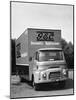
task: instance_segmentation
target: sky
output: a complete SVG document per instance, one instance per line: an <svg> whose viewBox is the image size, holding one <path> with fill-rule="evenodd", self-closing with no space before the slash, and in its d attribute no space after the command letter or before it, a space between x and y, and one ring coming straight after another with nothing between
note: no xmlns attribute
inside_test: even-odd
<svg viewBox="0 0 76 100"><path fill-rule="evenodd" d="M61 34L62 38L63 38L68 42L70 42L70 40L73 44L73 6L63 5L56 5L48 4L50 5L46 4L42 4L30 3L26 3L12 2L11 9L11 35L13 39L16 38L16 39L28 28L35 28L50 29L59 29L61 30Z"/></svg>

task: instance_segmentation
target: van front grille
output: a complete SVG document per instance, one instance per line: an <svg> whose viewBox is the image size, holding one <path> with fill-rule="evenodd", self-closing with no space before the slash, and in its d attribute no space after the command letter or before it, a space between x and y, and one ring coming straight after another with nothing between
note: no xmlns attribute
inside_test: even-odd
<svg viewBox="0 0 76 100"><path fill-rule="evenodd" d="M61 75L62 74L58 71L59 72L50 72L49 77L48 75L49 79L55 79L60 77Z"/></svg>

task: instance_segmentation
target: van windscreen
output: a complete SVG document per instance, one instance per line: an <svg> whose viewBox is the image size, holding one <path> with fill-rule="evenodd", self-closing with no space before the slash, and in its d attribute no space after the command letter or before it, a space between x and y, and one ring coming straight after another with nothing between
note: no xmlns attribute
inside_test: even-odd
<svg viewBox="0 0 76 100"><path fill-rule="evenodd" d="M63 54L62 50L40 50L39 53L39 61L52 61L59 60L63 60Z"/></svg>

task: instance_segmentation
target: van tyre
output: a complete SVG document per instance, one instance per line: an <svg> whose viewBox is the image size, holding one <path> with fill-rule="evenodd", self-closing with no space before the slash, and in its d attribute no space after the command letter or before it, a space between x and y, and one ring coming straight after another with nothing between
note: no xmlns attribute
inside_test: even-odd
<svg viewBox="0 0 76 100"><path fill-rule="evenodd" d="M23 82L26 80L24 78L20 76L20 81Z"/></svg>
<svg viewBox="0 0 76 100"><path fill-rule="evenodd" d="M32 85L34 89L35 90L39 90L39 85L34 82L34 77L32 81Z"/></svg>
<svg viewBox="0 0 76 100"><path fill-rule="evenodd" d="M39 90L39 88L38 84L34 83L33 82L33 86L34 90Z"/></svg>

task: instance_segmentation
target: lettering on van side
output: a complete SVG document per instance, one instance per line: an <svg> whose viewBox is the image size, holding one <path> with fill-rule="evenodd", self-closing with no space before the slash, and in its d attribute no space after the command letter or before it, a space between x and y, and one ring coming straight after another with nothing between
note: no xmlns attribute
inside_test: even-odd
<svg viewBox="0 0 76 100"><path fill-rule="evenodd" d="M21 56L20 49L21 51L21 43L18 43L16 46L16 58L20 58Z"/></svg>
<svg viewBox="0 0 76 100"><path fill-rule="evenodd" d="M29 53L25 52L21 54L21 58L22 56L23 58L28 56L28 54Z"/></svg>
<svg viewBox="0 0 76 100"><path fill-rule="evenodd" d="M37 34L36 40L39 41L54 41L54 32L42 32L38 31Z"/></svg>

